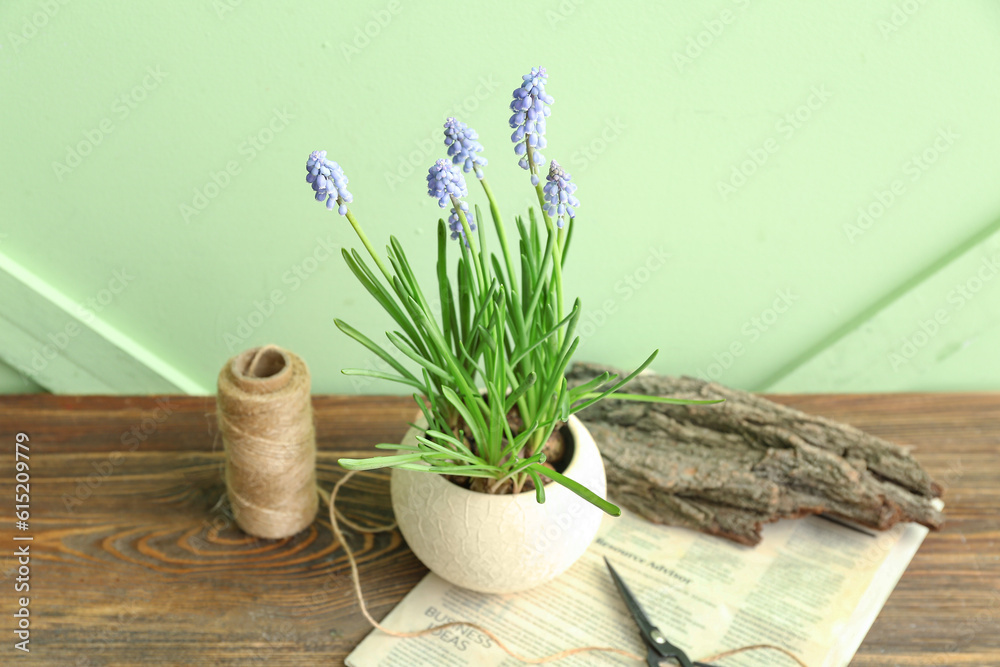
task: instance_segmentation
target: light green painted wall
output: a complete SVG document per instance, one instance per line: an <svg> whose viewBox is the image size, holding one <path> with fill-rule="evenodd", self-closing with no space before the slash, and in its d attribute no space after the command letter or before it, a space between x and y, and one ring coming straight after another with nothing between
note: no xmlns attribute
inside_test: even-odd
<svg viewBox="0 0 1000 667"><path fill-rule="evenodd" d="M443 150L439 128L453 112L478 130L490 161L489 176L509 218L532 202L526 175L516 167L506 123L509 94L532 64L547 65L554 102L546 150L573 174L582 204L567 281L596 324L608 302L614 311L582 344L579 357L630 366L659 346L658 372L707 374L738 387L792 391L856 391L1000 388L996 373L1000 335L1000 280L989 281L902 365L890 359L991 251L1000 210L995 163L1000 150L1000 7L994 2L708 2L416 3L407 1L270 3L219 0L171 4L8 0L0 5L0 178L0 251L80 305L97 298L96 317L210 392L222 362L242 347L274 341L303 355L321 392L393 392L394 384L353 385L338 369L371 363L371 357L334 328L335 315L376 336L388 323L335 255L302 281L292 273L325 245L357 245L346 221L312 201L302 168L309 151L324 147L345 167L355 198L353 210L377 242L397 234L422 273L431 279L433 230L440 210L425 193L423 174ZM225 340L276 289L283 302L236 348ZM229 166L235 172L201 212L186 220L180 210ZM736 167L763 151L767 161L725 197L719 189ZM860 207L874 207L896 183L892 204L866 230L852 229ZM647 278L642 267L660 248L670 259L634 291L621 281ZM755 324L784 293L794 302L764 330ZM0 370L0 391L26 390L16 371ZM66 162L68 149L95 144L78 164Z"/></svg>
<svg viewBox="0 0 1000 667"><path fill-rule="evenodd" d="M27 375L19 372L17 369L0 362L0 393L5 394L30 393L35 393L43 390Z"/></svg>

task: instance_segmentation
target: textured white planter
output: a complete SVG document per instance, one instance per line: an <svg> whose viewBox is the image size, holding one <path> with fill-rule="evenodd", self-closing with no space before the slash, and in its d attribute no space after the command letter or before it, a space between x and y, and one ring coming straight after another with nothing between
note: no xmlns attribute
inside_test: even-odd
<svg viewBox="0 0 1000 667"><path fill-rule="evenodd" d="M533 490L514 495L495 495L476 492L460 487L441 475L395 469L391 473L392 504L399 527L410 548L431 571L454 584L480 592L507 593L529 589L552 580L579 559L595 537L603 516L602 511L556 482L545 484L546 503L538 504ZM601 456L591 435L579 420L571 416L568 425L575 442L574 455L564 474L604 497L606 493L606 478ZM416 444L416 429L410 428L401 444Z"/></svg>

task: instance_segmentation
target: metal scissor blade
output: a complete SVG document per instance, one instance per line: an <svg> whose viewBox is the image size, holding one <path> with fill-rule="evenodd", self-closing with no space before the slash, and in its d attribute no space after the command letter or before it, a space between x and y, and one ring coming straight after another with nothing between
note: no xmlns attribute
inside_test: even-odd
<svg viewBox="0 0 1000 667"><path fill-rule="evenodd" d="M693 667L691 660L683 650L669 642L655 625L654 626L628 587L606 557L604 557L605 562L614 581L629 611L633 617L649 650L647 658L648 664L653 667L660 665L663 658L673 658L679 663L680 667Z"/></svg>
<svg viewBox="0 0 1000 667"><path fill-rule="evenodd" d="M639 626L640 630L645 638L650 638L652 631L656 629L649 619L628 587L606 557L604 559L608 568L612 578L618 589L629 611Z"/></svg>

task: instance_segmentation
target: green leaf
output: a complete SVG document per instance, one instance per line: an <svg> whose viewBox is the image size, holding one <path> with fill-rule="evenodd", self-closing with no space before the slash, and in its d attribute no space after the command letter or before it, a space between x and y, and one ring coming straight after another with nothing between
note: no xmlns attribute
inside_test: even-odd
<svg viewBox="0 0 1000 667"><path fill-rule="evenodd" d="M684 399L641 394L637 394L619 393L615 392L608 396L610 398L640 402L651 402L668 404L687 405L705 405L723 403L726 399ZM578 400L603 395L595 392L591 392L581 396Z"/></svg>
<svg viewBox="0 0 1000 667"><path fill-rule="evenodd" d="M515 351L516 355L512 357L511 364L516 365L524 358L560 330L563 325L569 323L572 319L575 323L579 316L580 304L579 298L575 303L572 311L559 322L548 330L543 336L539 338L526 349L519 352Z"/></svg>
<svg viewBox="0 0 1000 667"><path fill-rule="evenodd" d="M571 402L575 402L577 399L576 397L586 394L592 390L597 388L610 381L617 379L618 375L605 371L600 375L587 382L572 389L569 392Z"/></svg>
<svg viewBox="0 0 1000 667"><path fill-rule="evenodd" d="M423 306L427 306L427 302L423 295L422 291L409 263L402 246L395 236L390 236L391 253L387 253L396 258L400 264L396 274L405 279L406 284L410 288L409 293Z"/></svg>
<svg viewBox="0 0 1000 667"><path fill-rule="evenodd" d="M504 275L504 272L499 259L494 253L490 259L494 277L498 280L501 285L507 288L509 293L511 285L514 285L513 278L509 278Z"/></svg>
<svg viewBox="0 0 1000 667"><path fill-rule="evenodd" d="M470 311L473 289L470 283L469 271L464 258L459 260L457 272L458 276L459 307L460 323L460 340L467 340L469 333L471 315Z"/></svg>
<svg viewBox="0 0 1000 667"><path fill-rule="evenodd" d="M476 310L476 316L470 325L469 332L475 332L478 328L482 326L483 321L487 314L492 314L493 310L491 306L494 296L499 288L499 284L494 278L489 288L481 300Z"/></svg>
<svg viewBox="0 0 1000 667"><path fill-rule="evenodd" d="M566 381L562 371L567 365L569 360L573 355L580 342L580 337L575 337L572 341L566 340L559 358L552 367L554 371L549 381L548 385L543 388L543 392L540 395L541 400L547 401L554 397L557 390L557 384Z"/></svg>
<svg viewBox="0 0 1000 667"><path fill-rule="evenodd" d="M526 244L522 242L520 250L521 268L521 293L530 297L531 291L531 286L535 280L535 271L526 249ZM523 316L527 311L522 311ZM524 306L528 305L524 301Z"/></svg>
<svg viewBox="0 0 1000 667"><path fill-rule="evenodd" d="M487 443L479 443L481 448L486 448L493 455L487 458L497 463L501 460L499 456L503 432L503 425L506 421L506 416L502 409L504 404L504 396L499 387L489 379L486 379L489 412L488 439Z"/></svg>
<svg viewBox="0 0 1000 667"><path fill-rule="evenodd" d="M529 207L528 211L530 230L530 241L535 257L539 257L541 248L539 234L539 226L537 223L533 208Z"/></svg>
<svg viewBox="0 0 1000 667"><path fill-rule="evenodd" d="M501 460L520 452L531 437L535 433L540 426L537 417L530 427L523 429L505 449L501 453Z"/></svg>
<svg viewBox="0 0 1000 667"><path fill-rule="evenodd" d="M488 257L488 250L486 232L486 226L479 206L474 204L475 215L475 219L479 221L477 229L478 232L479 244L478 252L484 273L484 277L489 278L489 272L488 274L484 258ZM502 276L502 271L500 275Z"/></svg>
<svg viewBox="0 0 1000 667"><path fill-rule="evenodd" d="M446 380L451 381L451 375L445 370L422 356L406 343L402 337L393 332L386 332L387 337L391 343L405 355L432 373Z"/></svg>
<svg viewBox="0 0 1000 667"><path fill-rule="evenodd" d="M467 350L465 344L459 341L458 345L459 355L460 359L464 359L469 365L469 367L479 372L483 377L487 377L487 372L477 361L475 357Z"/></svg>
<svg viewBox="0 0 1000 667"><path fill-rule="evenodd" d="M532 370L519 386L514 389L507 397L505 403L505 412L509 412L514 405L537 380L537 374Z"/></svg>
<svg viewBox="0 0 1000 667"><path fill-rule="evenodd" d="M403 377L393 375L379 371L374 371L366 369L352 368L342 369L342 374L350 376L366 376L396 382L414 387L420 390L424 390L424 387L417 382Z"/></svg>
<svg viewBox="0 0 1000 667"><path fill-rule="evenodd" d="M536 501L540 504L544 504L545 500L545 493L544 486L538 473L530 467L527 472L535 485L536 495Z"/></svg>
<svg viewBox="0 0 1000 667"><path fill-rule="evenodd" d="M435 427L435 419L432 410L429 410L427 406L419 394L414 393L413 396L415 402L418 406L425 419L427 426L422 430L425 432L429 429ZM423 371L424 376L427 377L427 372L425 368ZM432 392L428 392L427 396L430 396Z"/></svg>
<svg viewBox="0 0 1000 667"><path fill-rule="evenodd" d="M488 330L480 324L476 330L480 341L488 347L491 352L495 352L497 349L497 344Z"/></svg>
<svg viewBox="0 0 1000 667"><path fill-rule="evenodd" d="M562 377L560 388L556 402L558 407L557 418L561 421L567 421L570 415L570 405L567 388L568 383L565 377Z"/></svg>
<svg viewBox="0 0 1000 667"><path fill-rule="evenodd" d="M476 457L471 451L463 442L456 438L451 434L436 430L429 430L425 432L429 436L448 442L468 456L474 458L478 459L484 463L480 457Z"/></svg>
<svg viewBox="0 0 1000 667"><path fill-rule="evenodd" d="M547 237L545 252L542 258L542 263L535 277L535 283L531 285L530 299L526 311L526 322L529 329L534 321L539 301L543 294L549 295L549 289L546 283L553 256L552 249L555 238L555 234L549 233Z"/></svg>
<svg viewBox="0 0 1000 667"><path fill-rule="evenodd" d="M473 295L477 294L485 290L486 283L482 272L480 263L478 258L472 256L474 251L470 250L470 245L475 242L469 238L470 243L459 243L463 258L470 278L470 282L473 288ZM471 281L473 276L475 276L475 282Z"/></svg>
<svg viewBox="0 0 1000 667"><path fill-rule="evenodd" d="M513 288L508 291L510 302L508 309L513 315L513 323L514 337L517 345L523 347L527 345L527 336L519 293Z"/></svg>
<svg viewBox="0 0 1000 667"><path fill-rule="evenodd" d="M428 415L434 416L439 415L447 419L448 413L441 408L447 408L447 405L441 405L437 398L437 395L433 392L428 392L425 397L430 404L430 408L424 412L428 422L428 427L434 426L435 424ZM422 375L427 386L431 386L431 377L426 369L421 368ZM421 409L424 410L426 409L421 402ZM437 389L440 391L440 384ZM440 423L436 426L443 426Z"/></svg>
<svg viewBox="0 0 1000 667"><path fill-rule="evenodd" d="M461 451L454 449L448 448L427 438L418 435L416 438L418 442L435 451L446 454L457 459L462 460L474 465L489 465L485 462L471 454L471 452L467 454ZM469 451L463 447L467 453Z"/></svg>
<svg viewBox="0 0 1000 667"><path fill-rule="evenodd" d="M394 297L385 288L374 273L370 271L356 250L349 253L346 249L342 249L342 254L349 268L362 285L380 305L407 334L416 348L425 353L421 339L414 324L397 303Z"/></svg>
<svg viewBox="0 0 1000 667"><path fill-rule="evenodd" d="M572 479L566 477L559 473L540 464L533 464L529 470L545 476L560 484L576 494L612 516L620 516L621 512L620 508L606 500Z"/></svg>
<svg viewBox="0 0 1000 667"><path fill-rule="evenodd" d="M523 280L525 272L524 264L531 256L529 245L529 240L522 216L515 216L515 221L518 232L518 238L515 245L515 258L520 257L521 263L521 276Z"/></svg>
<svg viewBox="0 0 1000 667"><path fill-rule="evenodd" d="M473 389L474 385L472 379L465 370L460 366L449 348L448 343L444 340L433 319L416 309L414 315L416 319L427 333L433 349L437 352L441 361L447 366L452 381L459 387L470 402L474 402L477 396ZM408 307L415 307L411 299L408 303Z"/></svg>
<svg viewBox="0 0 1000 667"><path fill-rule="evenodd" d="M487 429L480 411L478 409L471 412L452 388L445 386L443 389L444 398L455 408L465 421L467 426L472 432L473 439L478 443L485 442ZM495 465L496 461L488 461L490 463Z"/></svg>
<svg viewBox="0 0 1000 667"><path fill-rule="evenodd" d="M486 194L490 204L490 210L497 232L498 237L509 274L509 278L511 285L516 280L511 256L508 244L505 227L502 220L495 198L485 178L479 180ZM498 271L496 275L502 275L502 271Z"/></svg>
<svg viewBox="0 0 1000 667"><path fill-rule="evenodd" d="M412 380L418 382L417 378L391 355L358 331L343 321L335 318L334 321L335 325L343 332L360 343L365 347L373 352L387 363L402 376Z"/></svg>
<svg viewBox="0 0 1000 667"><path fill-rule="evenodd" d="M414 299L426 316L433 321L433 313L427 300L406 257L403 247L395 236L390 236L390 241L393 253L389 255L391 259L394 256L398 258L399 266L397 273L404 277L409 288L408 292Z"/></svg>
<svg viewBox="0 0 1000 667"><path fill-rule="evenodd" d="M571 411L574 413L586 408L613 393L629 382L653 362L659 351L654 349L654 352L636 369L625 378L616 384L610 389L606 390L595 397L588 400L581 404L572 406Z"/></svg>
<svg viewBox="0 0 1000 667"><path fill-rule="evenodd" d="M414 452L422 453L424 450L417 446L412 445L408 445L388 443L379 443L374 445L375 449L386 450L394 450Z"/></svg>
<svg viewBox="0 0 1000 667"><path fill-rule="evenodd" d="M410 453L391 456L374 457L359 459L354 459L342 458L338 459L338 463L343 467L350 470L371 470L388 467L396 466L400 464L411 463L415 461L422 460L425 455L424 453Z"/></svg>
<svg viewBox="0 0 1000 667"><path fill-rule="evenodd" d="M568 251L576 224L575 218L570 218L567 223L568 227L562 250L562 264L565 266Z"/></svg>
<svg viewBox="0 0 1000 667"><path fill-rule="evenodd" d="M439 218L438 231L438 259L436 267L440 300L441 304L442 329L447 339L453 342L458 340L458 324L456 316L455 302L448 274L447 251L447 244L449 239L448 228L444 220Z"/></svg>
<svg viewBox="0 0 1000 667"><path fill-rule="evenodd" d="M423 472L446 475L495 479L496 475L488 470L482 470L476 469L471 466L458 466L454 467L436 466L432 466L421 464L412 463L393 466L397 468L417 472Z"/></svg>
<svg viewBox="0 0 1000 667"><path fill-rule="evenodd" d="M539 452L528 458L524 459L520 459L514 458L513 465L509 467L505 475L498 480L501 481L508 478L527 471L532 465L544 463L546 458L543 452Z"/></svg>

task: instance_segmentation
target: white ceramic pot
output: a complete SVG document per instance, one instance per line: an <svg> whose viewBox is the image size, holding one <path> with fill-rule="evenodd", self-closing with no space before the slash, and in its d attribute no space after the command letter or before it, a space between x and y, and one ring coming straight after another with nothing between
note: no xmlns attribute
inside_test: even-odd
<svg viewBox="0 0 1000 667"><path fill-rule="evenodd" d="M545 485L545 504L538 504L534 490L512 495L495 495L467 490L436 474L393 469L391 475L392 505L401 533L416 556L434 573L456 585L486 593L507 593L529 589L552 580L579 559L594 539L603 517L602 511L554 481ZM605 498L606 478L601 456L590 433L574 415L566 422L574 440L574 453L564 474ZM418 430L410 428L401 444L415 445Z"/></svg>

